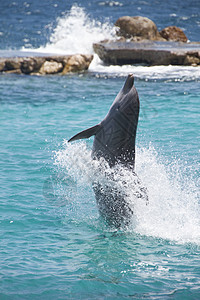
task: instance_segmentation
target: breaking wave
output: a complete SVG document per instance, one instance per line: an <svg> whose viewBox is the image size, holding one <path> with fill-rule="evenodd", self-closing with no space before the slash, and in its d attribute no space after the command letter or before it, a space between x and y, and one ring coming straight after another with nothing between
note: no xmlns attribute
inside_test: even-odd
<svg viewBox="0 0 200 300"><path fill-rule="evenodd" d="M41 52L47 53L68 54L76 54L74 53L88 54L93 53L93 43L98 42L105 39L112 39L115 35L115 28L108 22L102 23L91 18L88 15L83 8L73 4L70 11L57 19L57 24L53 31L51 35L48 43L43 47L36 49L36 51Z"/></svg>

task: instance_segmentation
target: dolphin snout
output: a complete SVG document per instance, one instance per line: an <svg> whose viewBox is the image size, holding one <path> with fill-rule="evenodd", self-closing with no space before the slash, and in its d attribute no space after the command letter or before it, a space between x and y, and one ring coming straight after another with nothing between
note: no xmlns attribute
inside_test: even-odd
<svg viewBox="0 0 200 300"><path fill-rule="evenodd" d="M134 83L134 77L132 73L130 73L127 78L123 88L123 92L126 93L130 92L129 91L132 87Z"/></svg>

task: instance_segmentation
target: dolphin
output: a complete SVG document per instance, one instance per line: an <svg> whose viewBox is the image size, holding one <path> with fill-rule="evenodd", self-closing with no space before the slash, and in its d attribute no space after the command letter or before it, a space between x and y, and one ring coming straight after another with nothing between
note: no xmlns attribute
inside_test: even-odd
<svg viewBox="0 0 200 300"><path fill-rule="evenodd" d="M146 188L142 186L140 181L134 171L135 163L135 147L136 135L139 113L140 104L138 94L134 84L134 78L133 74L129 74L122 89L120 90L103 121L96 125L77 134L67 141L70 142L80 139L88 138L94 135L94 139L92 151L92 158L97 159L104 158L109 165L110 168L113 169L113 174L109 174L109 179L114 180L114 167L119 165L130 170L136 177L136 184L139 184L139 194L137 191L137 197L148 199ZM110 225L113 225L118 228L125 224L125 225L129 224L133 214L132 206L126 201L127 194L117 188L117 184L104 184L93 181L93 188L100 214Z"/></svg>

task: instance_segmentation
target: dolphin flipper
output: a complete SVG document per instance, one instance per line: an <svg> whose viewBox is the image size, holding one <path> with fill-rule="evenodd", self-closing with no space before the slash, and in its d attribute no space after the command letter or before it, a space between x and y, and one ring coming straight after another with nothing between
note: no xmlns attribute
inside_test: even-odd
<svg viewBox="0 0 200 300"><path fill-rule="evenodd" d="M96 125L90 128L80 132L72 137L73 138L71 138L67 141L70 142L80 139L85 139L90 137L96 134L101 127L101 125L99 124L97 125Z"/></svg>

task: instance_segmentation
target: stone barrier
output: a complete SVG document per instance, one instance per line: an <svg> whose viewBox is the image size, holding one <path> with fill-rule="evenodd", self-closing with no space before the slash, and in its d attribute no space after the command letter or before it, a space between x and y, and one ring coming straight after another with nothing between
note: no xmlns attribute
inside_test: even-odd
<svg viewBox="0 0 200 300"><path fill-rule="evenodd" d="M76 55L54 56L44 56L18 57L4 58L0 58L0 72L9 73L21 74L36 75L40 75L57 74L64 75L71 72L79 72L87 70L93 58L93 55L74 54Z"/></svg>
<svg viewBox="0 0 200 300"><path fill-rule="evenodd" d="M115 41L105 41L93 44L94 51L95 51L103 62L107 64L119 65L130 64L144 64L149 66L154 65L189 65L196 66L200 65L200 43L193 43L171 42L149 41L137 42L125 41L127 42Z"/></svg>

